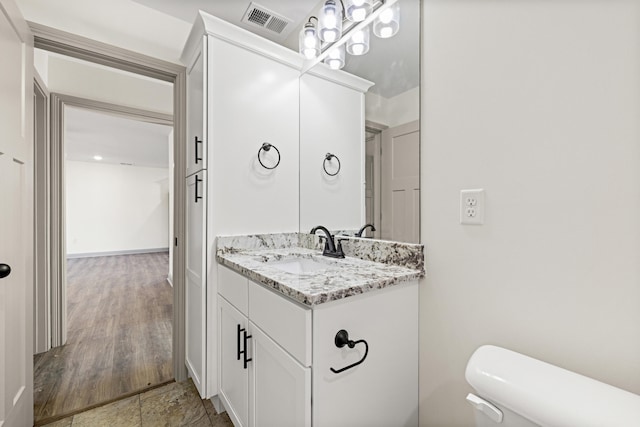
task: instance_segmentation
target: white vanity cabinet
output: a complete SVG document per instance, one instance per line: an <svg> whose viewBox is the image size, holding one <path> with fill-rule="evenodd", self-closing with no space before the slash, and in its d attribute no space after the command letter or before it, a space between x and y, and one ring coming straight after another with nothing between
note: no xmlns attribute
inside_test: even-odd
<svg viewBox="0 0 640 427"><path fill-rule="evenodd" d="M225 267L219 267L218 316L220 399L236 427L260 427L281 426L302 427L311 425L311 368L292 355L297 353L302 359L310 357L311 312L274 294ZM274 313L265 318L265 308L273 309ZM279 297L282 301L272 300ZM282 341L276 342L277 336Z"/></svg>
<svg viewBox="0 0 640 427"><path fill-rule="evenodd" d="M235 426L268 427L273 426L356 427L418 426L418 281L414 280L387 288L311 307L303 306L264 286L250 280L221 265L218 270L219 292L218 299L220 398ZM347 330L350 340L357 341L353 347L336 348L335 337L339 330ZM357 363L366 355L361 364L341 372L333 372Z"/></svg>

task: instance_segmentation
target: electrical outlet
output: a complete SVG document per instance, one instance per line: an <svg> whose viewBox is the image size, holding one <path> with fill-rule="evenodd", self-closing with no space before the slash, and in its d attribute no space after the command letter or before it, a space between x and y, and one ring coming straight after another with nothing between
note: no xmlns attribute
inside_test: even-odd
<svg viewBox="0 0 640 427"><path fill-rule="evenodd" d="M482 225L484 222L484 190L481 189L460 190L460 223L468 225Z"/></svg>

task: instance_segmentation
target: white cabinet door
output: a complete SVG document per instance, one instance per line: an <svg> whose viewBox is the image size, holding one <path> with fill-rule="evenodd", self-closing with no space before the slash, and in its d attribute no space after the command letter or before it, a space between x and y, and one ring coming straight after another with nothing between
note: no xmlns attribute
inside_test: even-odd
<svg viewBox="0 0 640 427"><path fill-rule="evenodd" d="M247 318L222 297L218 296L218 323L220 364L219 375L219 395L235 427L244 427L248 426L249 403L248 399L249 393L249 370L251 354L249 351L250 343Z"/></svg>
<svg viewBox="0 0 640 427"><path fill-rule="evenodd" d="M379 427L413 427L418 425L418 282L414 281L354 297L319 305L313 313L313 427L352 427L356 426ZM346 330L353 341L365 340L367 344L358 343L351 349L346 345L339 349L335 344L335 336L339 330ZM334 372L350 366L362 360L366 353L366 358L358 365L338 373Z"/></svg>
<svg viewBox="0 0 640 427"><path fill-rule="evenodd" d="M300 77L300 150L300 229L306 232L320 223L331 230L347 230L360 228L365 221L364 167L365 148L364 96L362 92L323 79L309 74ZM340 169L338 173L338 162L335 158L325 162L326 153L332 153L339 159ZM324 170L325 165L328 172L337 175L329 176ZM340 208L327 209L326 206L335 206Z"/></svg>
<svg viewBox="0 0 640 427"><path fill-rule="evenodd" d="M207 51L207 38L203 36L201 46L192 60L187 70L187 130L188 128L186 167L186 177L198 171L206 168L206 129L205 125L206 121L206 110L205 95L206 91L205 70Z"/></svg>
<svg viewBox="0 0 640 427"><path fill-rule="evenodd" d="M190 374L201 396L205 397L206 383L206 303L207 299L206 284L206 214L207 210L206 206L207 182L206 171L202 171L191 176L186 179L186 269L186 364Z"/></svg>
<svg viewBox="0 0 640 427"><path fill-rule="evenodd" d="M2 84L0 99L0 192L0 264L4 264L0 280L0 426L22 426L33 425L33 367L32 290L33 286L32 205L33 186L32 149L32 108L33 86L32 65L30 61L33 57L29 31L14 2L2 0L0 4L0 50L3 54L0 69Z"/></svg>
<svg viewBox="0 0 640 427"><path fill-rule="evenodd" d="M247 49L243 49L222 40L210 38L208 79L209 101L208 111L209 155L208 164L216 198L211 217L216 227L215 234L229 234L266 233L298 230L298 207L299 189L298 185L299 119L298 99L299 95L299 71ZM259 164L258 151L266 141L277 148L268 151L260 150L260 160L268 167L274 167L280 157L280 162L275 169L267 169ZM265 209L268 205L270 214L265 216Z"/></svg>
<svg viewBox="0 0 640 427"><path fill-rule="evenodd" d="M251 427L303 427L311 425L311 368L305 368L272 340L254 324L250 322L253 345L253 356L250 380L250 387Z"/></svg>

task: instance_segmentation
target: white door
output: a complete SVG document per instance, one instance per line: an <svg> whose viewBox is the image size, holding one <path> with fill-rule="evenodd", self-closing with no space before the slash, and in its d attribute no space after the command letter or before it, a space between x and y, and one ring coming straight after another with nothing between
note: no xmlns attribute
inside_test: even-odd
<svg viewBox="0 0 640 427"><path fill-rule="evenodd" d="M207 299L206 286L206 204L206 170L187 177L186 202L186 282L186 363L189 373L201 396L205 398L206 360L206 303Z"/></svg>
<svg viewBox="0 0 640 427"><path fill-rule="evenodd" d="M419 243L419 208L420 204L419 149L420 142L418 120L392 128L387 129L382 132L382 213L381 226L383 239L413 243Z"/></svg>
<svg viewBox="0 0 640 427"><path fill-rule="evenodd" d="M253 348L249 385L250 395L250 427L311 427L311 368L304 367L256 326L250 322Z"/></svg>
<svg viewBox="0 0 640 427"><path fill-rule="evenodd" d="M223 298L219 296L218 300L219 322L219 340L220 364L219 377L220 387L219 392L228 414L236 427L245 427L249 425L248 421L249 405L248 401L249 389L249 367L251 356L249 349L251 345L250 334L248 330L248 319Z"/></svg>
<svg viewBox="0 0 640 427"><path fill-rule="evenodd" d="M33 426L33 325L32 303L33 289L33 177L32 161L33 101L33 48L32 37L15 4L10 0L0 0L0 51L2 55L0 66L0 260L1 267L0 280L0 426Z"/></svg>

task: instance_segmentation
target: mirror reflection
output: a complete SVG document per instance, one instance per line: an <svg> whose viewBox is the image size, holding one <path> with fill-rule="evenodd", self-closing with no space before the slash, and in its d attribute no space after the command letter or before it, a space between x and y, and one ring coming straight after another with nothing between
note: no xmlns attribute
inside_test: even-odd
<svg viewBox="0 0 640 427"><path fill-rule="evenodd" d="M308 232L310 227L321 224L330 228L332 232L354 235L360 232L362 237L419 243L419 202L420 198L419 177L419 76L420 0L399 0L397 4L400 12L399 31L392 38L380 38L371 33L368 52L363 55L346 55L343 71L374 83L365 93L364 130L360 133L365 142L358 151L363 159L349 159L344 146L336 143L344 137L340 129L331 129L331 122L315 115L311 119L304 106L311 102L320 102L316 99L305 99L305 86L315 84L301 79L301 111L300 232ZM320 202L314 196L318 186L311 181L318 179L318 163L328 153L341 159L341 173L335 176L322 176L323 184L331 190L332 185L336 195ZM363 201L342 200L339 188L349 185L363 186L357 193L362 195ZM349 106L327 104L322 107L344 117L354 111L338 111ZM314 138L309 134L305 135L303 130L310 129L309 121L317 122L314 132L324 133L323 138ZM317 64L309 74L322 72L318 68L330 68L324 64ZM324 167L332 169L338 166L325 158ZM355 169L352 164L360 162Z"/></svg>

